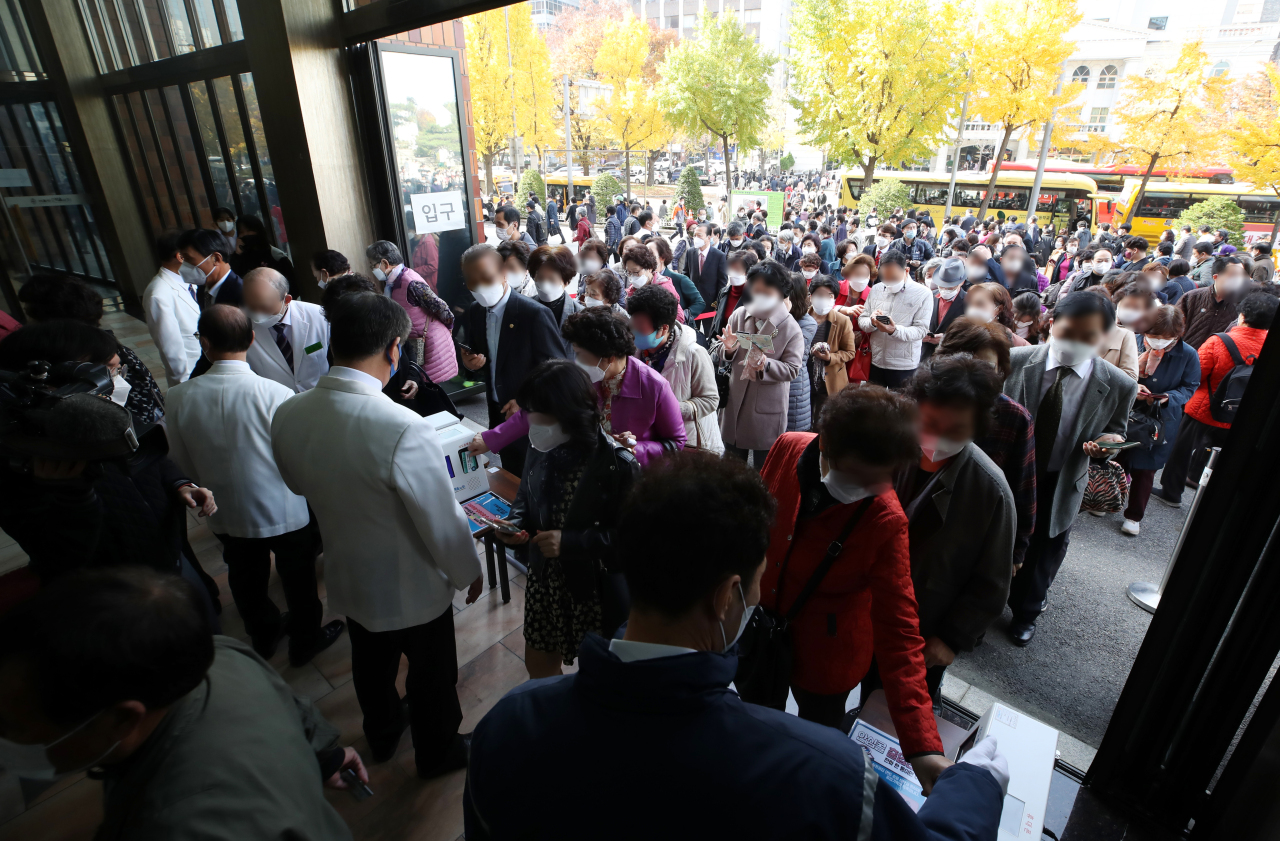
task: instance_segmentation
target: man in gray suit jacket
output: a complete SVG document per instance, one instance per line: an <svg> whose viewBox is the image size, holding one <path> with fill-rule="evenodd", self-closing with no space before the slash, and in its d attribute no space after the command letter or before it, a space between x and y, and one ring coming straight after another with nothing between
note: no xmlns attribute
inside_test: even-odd
<svg viewBox="0 0 1280 841"><path fill-rule="evenodd" d="M1090 292L1073 292L1059 302L1053 313L1049 343L1010 350L1011 371L1004 384L1004 393L1027 409L1035 422L1037 501L1036 525L1021 570L1013 580L1008 600L1014 616L1008 631L1014 644L1026 646L1035 634L1035 620L1046 605L1047 592L1066 554L1070 534L1087 485L1089 460L1108 454L1098 444L1123 442L1129 412L1137 391L1137 382L1095 354L1097 345L1114 324L1115 309L1110 300Z"/></svg>

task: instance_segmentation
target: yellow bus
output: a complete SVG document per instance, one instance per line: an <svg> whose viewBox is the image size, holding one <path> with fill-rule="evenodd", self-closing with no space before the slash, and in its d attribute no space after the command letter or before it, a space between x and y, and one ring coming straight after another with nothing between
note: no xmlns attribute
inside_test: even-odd
<svg viewBox="0 0 1280 841"><path fill-rule="evenodd" d="M548 197L555 196L558 200L564 196L567 186L567 175L562 174L558 175L545 175L544 182L547 188ZM594 183L596 176L585 176L575 172L573 179L573 194L575 198L584 199L586 191L590 189ZM614 197L605 197L606 202ZM597 201L601 201L598 196Z"/></svg>
<svg viewBox="0 0 1280 841"><path fill-rule="evenodd" d="M1215 196L1230 196L1244 212L1246 244L1270 241L1273 226L1280 211L1280 199L1273 192L1255 190L1248 183L1218 184L1178 182L1150 183L1131 222L1133 234L1146 238L1154 246L1164 230L1177 227L1177 220L1190 206ZM1141 179L1127 179L1121 194L1113 198L1100 198L1099 203L1114 204L1114 215L1117 222L1123 221L1136 197Z"/></svg>
<svg viewBox="0 0 1280 841"><path fill-rule="evenodd" d="M1056 230L1073 229L1078 218L1093 218L1092 196L1097 192L1096 182L1086 176L1073 173L1044 173L1036 210L1028 211L1030 189L1034 182L1035 172L1002 172L997 177L995 193L988 207L988 215L1016 215L1022 222L1033 212L1042 226L1052 220ZM910 191L910 201L917 211L926 210L938 225L942 223L950 177L947 173L908 172L877 172L874 180L895 179L904 182ZM990 177L988 173L970 171L957 173L952 215L963 214L966 209L978 209L985 195ZM840 206L856 207L862 191L863 174L857 171L841 173Z"/></svg>

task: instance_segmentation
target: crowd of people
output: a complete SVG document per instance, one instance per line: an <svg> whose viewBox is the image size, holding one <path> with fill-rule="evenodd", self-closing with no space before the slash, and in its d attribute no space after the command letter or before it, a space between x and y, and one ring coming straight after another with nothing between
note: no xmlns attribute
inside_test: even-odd
<svg viewBox="0 0 1280 841"><path fill-rule="evenodd" d="M725 225L708 214L664 213L615 200L601 240L585 211L569 208L578 248L550 244L563 210L530 197L524 216L508 200L492 207L498 243L470 246L458 265L472 302L451 308L390 241L370 243L359 266L332 250L310 259L322 302L303 302L280 265L239 263L253 224L162 235L143 308L170 387L164 395L134 353L101 327L102 299L74 277L36 277L21 290L28 323L0 340L0 371L23 372L35 361L103 366L110 381L60 433L86 453L131 432L132 455L72 458L52 449L0 466L0 525L27 553L40 590L0 617L0 767L42 780L92 767L107 779L104 828L114 837L188 837L233 818L249 837L350 837L320 791L368 782L366 763L388 762L408 728L420 778L466 768L467 838L645 836L670 830L668 810L628 811L637 794L674 802L690 835L813 836L971 839L995 836L1009 774L997 745L986 741L956 763L945 757L933 715L947 667L981 643L1008 606L1012 643L1031 644L1079 514L1122 513L1122 533L1137 537L1149 497L1177 507L1210 446L1222 445L1278 306L1268 246L1243 255L1215 234L1186 248L1189 231L1157 244L1082 222L1065 237L1036 221L894 212L882 221L829 205L817 181L800 185L776 230L763 206L743 204ZM528 683L512 691L469 733L461 733L453 597L475 602L484 585L473 538L428 414L458 411L440 385L463 369L484 385L489 424L469 445L521 479L498 536L528 565L523 632ZM346 632L367 749L363 757L282 682L268 662L287 637L289 664L304 664ZM877 777L847 733L850 694L883 689L902 750L929 798L917 815ZM751 678L755 635L767 617L786 618L794 716ZM219 592L186 540L187 511L209 519L249 644L220 637ZM778 808L720 810L706 805L707 786ZM546 810L569 776L578 782L574 809ZM315 573L321 556L329 611L344 618L325 622ZM268 594L273 562L287 611Z"/></svg>

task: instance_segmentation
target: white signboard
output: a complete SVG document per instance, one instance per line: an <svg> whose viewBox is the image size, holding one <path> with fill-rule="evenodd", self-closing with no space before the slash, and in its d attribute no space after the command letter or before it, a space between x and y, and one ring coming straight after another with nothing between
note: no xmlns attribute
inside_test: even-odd
<svg viewBox="0 0 1280 841"><path fill-rule="evenodd" d="M30 187L32 184L28 169L22 169L0 168L0 188L9 188Z"/></svg>
<svg viewBox="0 0 1280 841"><path fill-rule="evenodd" d="M68 206L89 204L88 198L81 194L67 194L63 195L25 196L9 197L4 200L10 207L26 207L30 208L41 207Z"/></svg>
<svg viewBox="0 0 1280 841"><path fill-rule="evenodd" d="M466 205L461 191L447 191L444 192L416 194L409 197L414 219L416 233L440 232L466 228Z"/></svg>

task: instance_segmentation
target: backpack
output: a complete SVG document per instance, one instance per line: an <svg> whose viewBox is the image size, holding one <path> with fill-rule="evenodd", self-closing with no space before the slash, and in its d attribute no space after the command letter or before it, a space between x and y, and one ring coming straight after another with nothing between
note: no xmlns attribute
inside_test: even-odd
<svg viewBox="0 0 1280 841"><path fill-rule="evenodd" d="M1235 365L1219 383L1213 392L1210 403L1210 415L1216 421L1229 424L1234 421L1242 398L1247 388L1256 356L1252 355L1247 359L1243 358L1233 339L1226 333L1216 333L1218 337L1231 356Z"/></svg>

